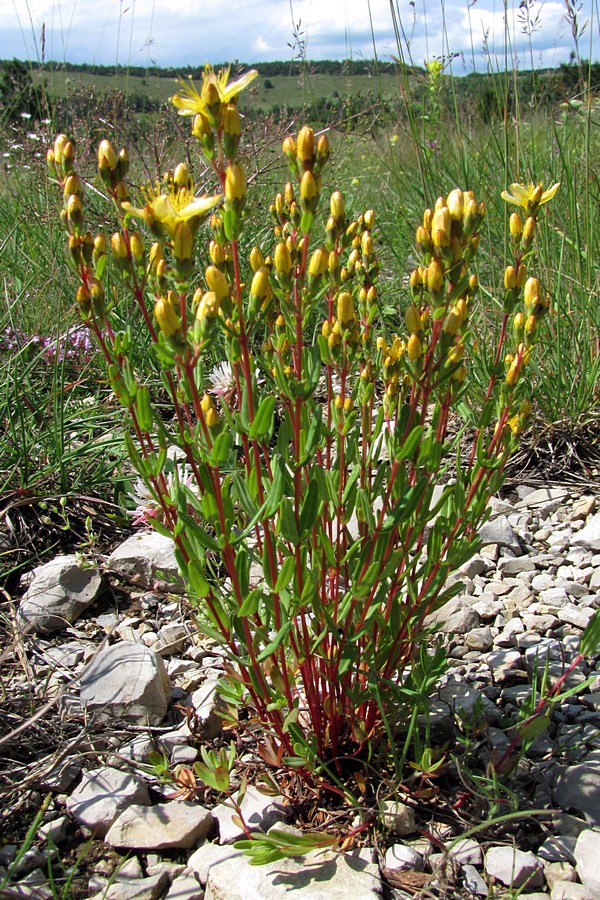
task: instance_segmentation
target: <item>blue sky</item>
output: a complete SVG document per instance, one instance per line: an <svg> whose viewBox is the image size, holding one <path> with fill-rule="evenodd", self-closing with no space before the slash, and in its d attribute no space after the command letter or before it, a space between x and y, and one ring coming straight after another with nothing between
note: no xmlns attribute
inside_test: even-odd
<svg viewBox="0 0 600 900"><path fill-rule="evenodd" d="M185 66L236 59L246 62L292 59L295 29L304 42L308 58L373 58L375 45L378 57L385 61L398 54L389 0L166 0L0 0L0 58L41 59L43 29L45 34L45 56L46 60L131 65ZM507 0L507 24L502 0L392 0L399 23L409 44L402 51L417 64L450 53L461 54L452 66L456 73L486 66L486 60L503 60L506 33L519 68L530 68L532 51L535 67L568 61L574 46L571 25L566 16L566 0ZM578 0L578 24L584 28L580 46L582 58L597 58L599 31L596 0Z"/></svg>

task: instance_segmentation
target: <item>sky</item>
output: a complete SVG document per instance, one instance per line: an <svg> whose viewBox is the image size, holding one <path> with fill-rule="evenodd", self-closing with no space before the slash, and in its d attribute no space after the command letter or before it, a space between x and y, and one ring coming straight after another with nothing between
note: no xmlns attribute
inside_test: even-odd
<svg viewBox="0 0 600 900"><path fill-rule="evenodd" d="M239 60L248 63L275 60L291 60L304 52L307 59L372 59L375 54L384 62L398 55L391 5L395 10L404 59L419 65L434 58L458 54L452 65L456 74L504 62L505 34L509 40L511 57L521 69L535 67L567 63L574 46L571 23L566 16L567 8L577 9L581 57L596 59L600 42L596 0L507 0L507 24L505 28L505 0L0 0L0 59L44 60L130 65L172 67Z"/></svg>

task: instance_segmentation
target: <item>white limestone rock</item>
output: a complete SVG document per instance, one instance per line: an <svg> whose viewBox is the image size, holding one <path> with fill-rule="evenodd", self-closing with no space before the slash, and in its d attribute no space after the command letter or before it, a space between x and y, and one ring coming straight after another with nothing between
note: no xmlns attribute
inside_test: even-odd
<svg viewBox="0 0 600 900"><path fill-rule="evenodd" d="M74 621L97 599L103 588L103 580L97 569L83 565L75 555L69 555L56 558L34 569L33 578L19 606L17 617L19 627L25 631L50 632L63 629Z"/></svg>
<svg viewBox="0 0 600 900"><path fill-rule="evenodd" d="M140 777L109 767L103 767L99 769L84 772L80 784L67 800L67 810L81 824L91 829L95 837L104 837L115 820L131 803L146 806L151 803L146 783Z"/></svg>
<svg viewBox="0 0 600 900"><path fill-rule="evenodd" d="M81 675L80 699L90 712L96 712L103 721L115 717L139 724L159 725L166 713L171 694L170 681L161 657L142 644L123 642L100 649Z"/></svg>

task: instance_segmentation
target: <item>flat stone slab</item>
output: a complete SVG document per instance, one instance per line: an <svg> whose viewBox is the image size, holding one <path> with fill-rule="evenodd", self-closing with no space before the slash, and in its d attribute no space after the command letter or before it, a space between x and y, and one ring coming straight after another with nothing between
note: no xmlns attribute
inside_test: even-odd
<svg viewBox="0 0 600 900"><path fill-rule="evenodd" d="M103 580L96 568L83 566L78 556L69 555L56 558L36 568L33 579L21 601L17 615L18 624L24 630L44 633L63 629L70 624L96 600L103 588Z"/></svg>
<svg viewBox="0 0 600 900"><path fill-rule="evenodd" d="M130 576L138 576L147 582L151 582L157 579L163 579L174 585L182 586L182 581L175 556L173 539L153 531L136 533L118 546L109 556L107 561L111 568Z"/></svg>
<svg viewBox="0 0 600 900"><path fill-rule="evenodd" d="M205 900L276 900L284 896L300 896L305 900L380 900L381 886L378 866L367 858L369 852L354 851L346 854L312 853L300 859L284 859L262 866L250 866L244 857L232 857L210 867L205 895Z"/></svg>
<svg viewBox="0 0 600 900"><path fill-rule="evenodd" d="M101 719L119 718L140 724L159 725L166 713L171 694L170 681L163 662L160 656L142 644L125 641L99 650L81 676L80 700L89 711L97 713Z"/></svg>
<svg viewBox="0 0 600 900"><path fill-rule="evenodd" d="M79 823L89 827L96 836L101 837L105 835L116 818L130 805L134 804L146 806L150 804L148 789L145 782L140 778L126 772L109 767L103 767L99 769L83 772L82 781L67 800L67 809Z"/></svg>
<svg viewBox="0 0 600 900"><path fill-rule="evenodd" d="M118 848L155 850L177 848L189 849L194 847L207 835L213 824L213 817L209 811L195 802L174 800L149 807L135 805L129 806L115 821L105 837L106 844Z"/></svg>

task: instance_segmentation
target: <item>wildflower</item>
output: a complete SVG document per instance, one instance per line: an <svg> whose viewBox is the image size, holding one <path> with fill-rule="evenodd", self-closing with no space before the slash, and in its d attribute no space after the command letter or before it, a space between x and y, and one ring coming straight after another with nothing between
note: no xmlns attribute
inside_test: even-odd
<svg viewBox="0 0 600 900"><path fill-rule="evenodd" d="M193 192L193 188L183 186L178 188L172 186L167 193L160 193L150 187L147 191L148 202L144 208L137 208L128 202L121 203L123 210L136 217L143 219L150 226L156 223L161 226L172 240L175 236L177 226L185 222L192 228L220 201L222 195L196 197Z"/></svg>
<svg viewBox="0 0 600 900"><path fill-rule="evenodd" d="M541 184L535 185L530 182L527 186L516 183L510 184L510 191L503 191L501 195L506 202L525 209L528 216L539 207L553 198L560 187L560 183L555 183L552 187L544 192Z"/></svg>
<svg viewBox="0 0 600 900"><path fill-rule="evenodd" d="M169 99L183 116L199 114L208 117L209 107L215 99L222 104L227 104L252 82L259 73L255 70L250 70L237 80L227 84L229 76L230 68L222 69L217 75L211 66L206 65L203 75L203 85L200 92L190 79L188 83L181 81L181 91Z"/></svg>

